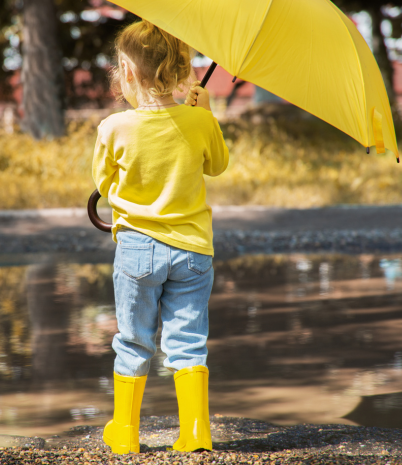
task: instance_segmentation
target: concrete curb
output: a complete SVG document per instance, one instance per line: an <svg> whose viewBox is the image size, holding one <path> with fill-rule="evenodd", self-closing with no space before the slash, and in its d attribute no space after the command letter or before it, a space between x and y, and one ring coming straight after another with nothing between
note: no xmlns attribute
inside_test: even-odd
<svg viewBox="0 0 402 465"><path fill-rule="evenodd" d="M214 213L235 212L241 213L244 212L271 212L297 211L295 210L306 211L335 210L351 210L362 209L366 210L375 209L402 208L402 204L394 205L342 205L301 209L291 208L293 209L255 205L212 205L211 207ZM50 208L48 209L7 210L0 210L0 218L33 218L56 217L83 217L87 216L87 208ZM111 214L111 208L99 208L97 212L101 215Z"/></svg>
<svg viewBox="0 0 402 465"><path fill-rule="evenodd" d="M22 218L20 219L29 218L34 218L57 217L87 217L87 208L53 208L55 209L19 210L0 210L0 218ZM101 215L106 215L111 213L111 208L100 208L97 212Z"/></svg>
<svg viewBox="0 0 402 465"><path fill-rule="evenodd" d="M55 217L82 217L87 215L87 208L50 208L48 209L38 209L16 210L0 210L0 218L32 218ZM238 206L212 206L213 211L217 213L224 212L233 212L256 211L286 210L284 209L262 206ZM110 208L101 208L97 210L99 214L110 214L112 209Z"/></svg>

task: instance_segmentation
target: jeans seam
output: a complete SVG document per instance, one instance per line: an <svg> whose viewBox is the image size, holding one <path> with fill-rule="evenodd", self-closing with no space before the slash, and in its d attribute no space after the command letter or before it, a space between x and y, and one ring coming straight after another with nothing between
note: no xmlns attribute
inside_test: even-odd
<svg viewBox="0 0 402 465"><path fill-rule="evenodd" d="M122 270L125 275L132 279L136 280L136 281L141 279L142 278L143 278L150 275L151 273L152 275L152 269L151 271L144 274L140 276L136 277L133 276L128 273L124 270Z"/></svg>
<svg viewBox="0 0 402 465"><path fill-rule="evenodd" d="M188 268L189 270L193 271L195 270L192 270L191 262L190 258L190 254L188 250L187 252L187 256ZM199 274L198 272L197 274Z"/></svg>
<svg viewBox="0 0 402 465"><path fill-rule="evenodd" d="M166 244L167 261L168 268L167 277L169 277L171 272L171 251L169 246L167 245Z"/></svg>
<svg viewBox="0 0 402 465"><path fill-rule="evenodd" d="M150 246L151 251L150 258L149 267L150 265L151 275L153 272L153 261L154 249L154 245L155 244L151 243L151 248Z"/></svg>

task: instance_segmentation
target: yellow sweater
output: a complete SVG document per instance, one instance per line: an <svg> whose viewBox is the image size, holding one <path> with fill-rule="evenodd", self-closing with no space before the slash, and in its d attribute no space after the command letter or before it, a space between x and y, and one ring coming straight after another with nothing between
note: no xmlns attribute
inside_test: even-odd
<svg viewBox="0 0 402 465"><path fill-rule="evenodd" d="M220 174L227 168L229 156L218 122L211 112L202 108L181 105L174 107L155 110L131 110L111 115L99 125L93 164L93 178L101 195L107 197L113 209L113 239L116 243L116 233L119 225L137 230L154 238L175 247L208 255L213 255L212 210L206 203L206 190L203 175L216 176Z"/></svg>

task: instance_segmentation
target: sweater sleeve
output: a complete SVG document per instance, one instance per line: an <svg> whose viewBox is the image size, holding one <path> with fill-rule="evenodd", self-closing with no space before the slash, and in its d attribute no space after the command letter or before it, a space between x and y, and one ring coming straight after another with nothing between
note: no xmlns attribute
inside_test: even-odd
<svg viewBox="0 0 402 465"><path fill-rule="evenodd" d="M101 124L98 128L98 134L95 146L92 170L92 175L98 190L102 196L107 198L114 176L118 168L118 166L113 156L104 142L101 131Z"/></svg>
<svg viewBox="0 0 402 465"><path fill-rule="evenodd" d="M209 148L206 150L205 157L204 166L203 170L204 174L211 176L217 176L224 172L228 166L229 158L229 152L223 137L223 135L218 122L216 118L212 114L213 126L211 139Z"/></svg>

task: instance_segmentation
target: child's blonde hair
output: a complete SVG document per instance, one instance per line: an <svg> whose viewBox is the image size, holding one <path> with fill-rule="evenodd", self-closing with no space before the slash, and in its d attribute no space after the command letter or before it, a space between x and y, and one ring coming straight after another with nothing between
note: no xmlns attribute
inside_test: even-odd
<svg viewBox="0 0 402 465"><path fill-rule="evenodd" d="M142 94L147 101L149 96L162 97L171 95L176 89L183 91L182 85L187 84L192 70L191 63L192 51L188 45L147 21L143 20L125 27L118 35L115 44L118 64L112 71L112 90L118 99L124 97L130 101L130 95ZM134 83L126 83L124 78L122 62L124 58L134 75Z"/></svg>

